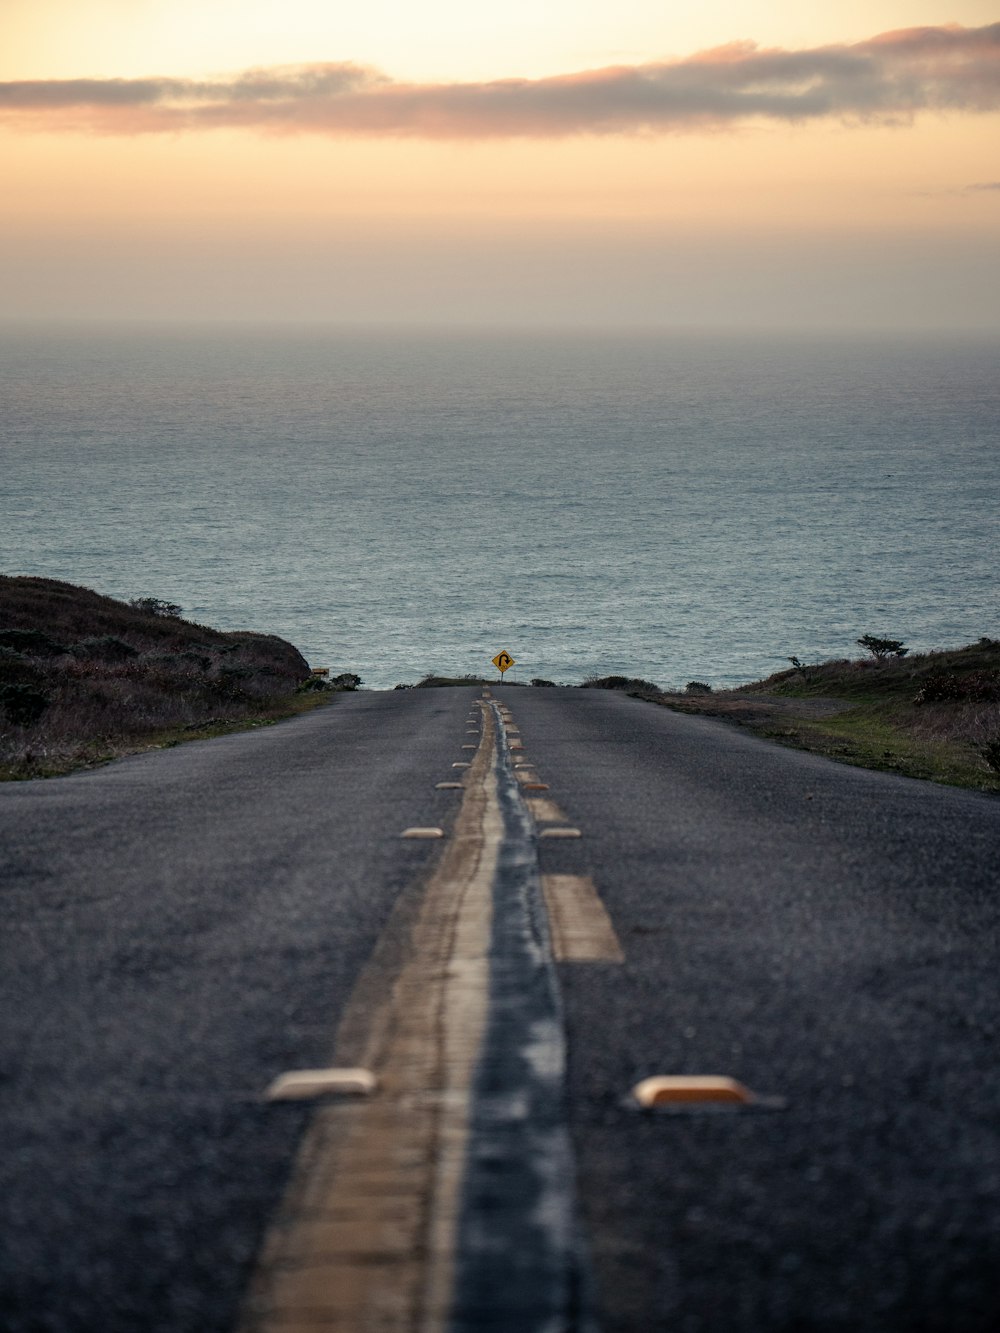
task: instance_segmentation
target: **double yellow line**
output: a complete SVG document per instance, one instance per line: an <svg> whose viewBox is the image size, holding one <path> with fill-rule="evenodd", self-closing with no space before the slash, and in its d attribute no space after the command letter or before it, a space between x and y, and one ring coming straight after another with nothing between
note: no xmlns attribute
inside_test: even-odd
<svg viewBox="0 0 1000 1333"><path fill-rule="evenodd" d="M487 699L480 702L482 732L477 751L464 776L462 805L439 862L423 888L402 896L349 1002L335 1040L335 1066L370 1070L376 1091L369 1097L329 1100L317 1107L298 1155L290 1187L267 1237L248 1293L241 1333L369 1333L436 1333L447 1326L456 1270L456 1248L476 1070L488 1021L494 884L504 840L504 822L496 775L498 739L495 708ZM543 881L555 957L621 962L620 947L591 882L575 876L545 876Z"/></svg>
<svg viewBox="0 0 1000 1333"><path fill-rule="evenodd" d="M289 1191L265 1243L249 1295L243 1327L246 1333L290 1333L294 1330L435 1330L444 1326L451 1294L455 1231L466 1142L472 1079L487 1011L492 885L504 829L491 776L495 742L492 714L484 709L482 742L467 774L463 801L454 829L413 920L411 907L404 899L391 919L348 1004L335 1045L337 1065L360 1065L376 1074L379 1090L371 1099L331 1102L317 1109L300 1151Z"/></svg>

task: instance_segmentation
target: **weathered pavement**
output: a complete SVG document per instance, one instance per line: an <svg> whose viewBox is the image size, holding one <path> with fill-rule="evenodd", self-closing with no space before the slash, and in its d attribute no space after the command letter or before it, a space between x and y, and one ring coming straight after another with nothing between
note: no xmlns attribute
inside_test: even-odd
<svg viewBox="0 0 1000 1333"><path fill-rule="evenodd" d="M557 1170L556 1311L543 1298L487 1321L495 1297L488 1272L461 1252L503 1266L509 1237L521 1235L518 1201L498 1199L494 1187L511 1177L503 1111L511 1044L495 1016L510 1007L497 950L515 941L552 997L560 1035L537 1063L543 1071L527 1137L568 1126L595 1303L603 1329L994 1330L1000 1312L1000 1080L996 1076L1000 802L832 764L604 692L497 689L510 708L508 786L516 763L539 830L579 829L578 839L524 833L524 809L515 799L505 815L499 847L515 850L504 873L494 872L488 1001L474 1076L473 1114L457 1155L454 1134L414 1156L466 1161L459 1182L438 1172L438 1198L452 1194L451 1221L434 1234L459 1237L448 1289L454 1326L496 1328L588 1327L592 1289L573 1220L571 1166ZM462 772L478 690L345 696L330 710L269 730L127 761L92 775L0 788L5 938L1 1182L5 1235L0 1311L5 1330L224 1330L247 1318L242 1296L267 1280L251 1274L269 1224L287 1219L294 1165L322 1118L341 1109L263 1104L260 1094L271 1078L286 1069L326 1064L363 1044L356 1015L402 981L413 940L470 794L434 784ZM787 1110L639 1112L626 1099L637 1079L652 1073L729 1073L762 1093L787 1099ZM384 1322L369 1327L442 1327L433 1277L410 1311L391 1301ZM552 1071L569 1056L564 1127L552 1126ZM591 878L611 920L556 891ZM406 825L442 825L442 842L399 838ZM462 1101L459 1085L435 1084L431 1101L448 1108ZM554 913L555 991L540 885ZM347 1115L387 1115L385 1093ZM413 1086L398 1092L397 1113L422 1100ZM392 1287L394 1262L385 1248L375 1260ZM447 1068L470 1024L454 1024ZM506 923L505 908L519 898L528 914Z"/></svg>

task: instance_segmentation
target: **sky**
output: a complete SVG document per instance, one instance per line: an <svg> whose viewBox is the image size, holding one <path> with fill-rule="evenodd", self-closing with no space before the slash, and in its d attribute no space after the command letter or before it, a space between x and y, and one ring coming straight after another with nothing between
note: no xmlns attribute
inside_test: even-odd
<svg viewBox="0 0 1000 1333"><path fill-rule="evenodd" d="M809 7L796 0L704 0L696 6L657 0L508 0L501 8L442 0L156 0L0 0L0 319L260 320L489 326L996 329L1000 323L1000 0L842 0Z"/></svg>

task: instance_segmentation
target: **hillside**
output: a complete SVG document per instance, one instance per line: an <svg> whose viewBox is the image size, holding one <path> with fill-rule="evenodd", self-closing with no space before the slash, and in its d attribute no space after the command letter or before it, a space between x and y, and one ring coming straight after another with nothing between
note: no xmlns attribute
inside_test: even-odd
<svg viewBox="0 0 1000 1333"><path fill-rule="evenodd" d="M278 637L250 632L224 632L183 620L177 607L148 598L131 605L67 583L44 578L0 576L0 777L46 776L193 734L205 735L237 725L273 720L301 708L295 693L310 677L309 666L295 647Z"/></svg>
<svg viewBox="0 0 1000 1333"><path fill-rule="evenodd" d="M803 664L733 690L713 692L656 693L656 701L682 711L704 714L739 723L766 737L850 763L1000 793L1000 641L986 638L965 647L921 654Z"/></svg>

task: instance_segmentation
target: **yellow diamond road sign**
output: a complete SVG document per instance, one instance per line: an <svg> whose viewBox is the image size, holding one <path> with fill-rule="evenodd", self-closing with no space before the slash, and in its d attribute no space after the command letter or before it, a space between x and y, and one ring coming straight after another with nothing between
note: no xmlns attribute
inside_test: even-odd
<svg viewBox="0 0 1000 1333"><path fill-rule="evenodd" d="M515 660L506 651L502 651L495 656L492 660L493 663L502 674L515 665Z"/></svg>

